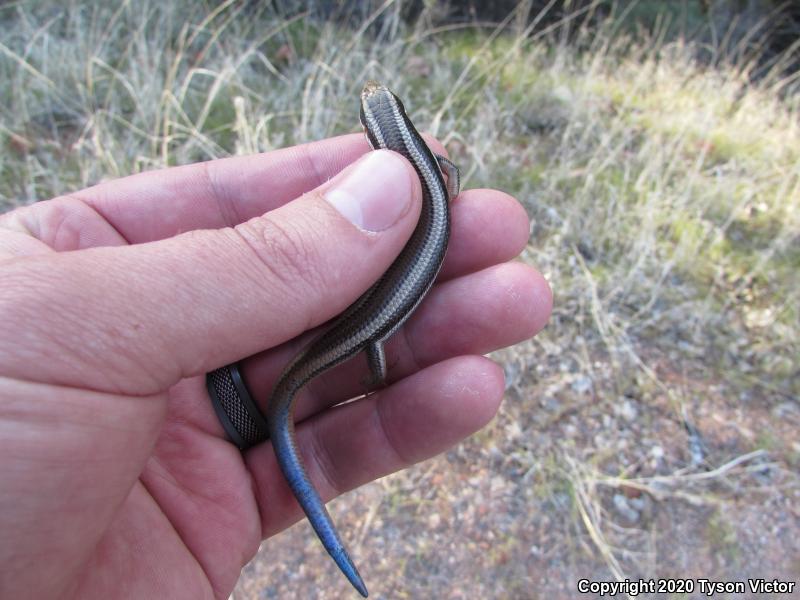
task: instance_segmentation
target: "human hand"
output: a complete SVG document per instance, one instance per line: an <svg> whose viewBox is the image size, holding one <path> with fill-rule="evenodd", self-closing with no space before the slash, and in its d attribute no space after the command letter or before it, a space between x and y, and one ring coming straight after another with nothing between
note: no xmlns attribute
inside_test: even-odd
<svg viewBox="0 0 800 600"><path fill-rule="evenodd" d="M0 444L0 597L227 597L260 542L303 516L279 470L268 442L242 453L226 440L205 390L204 373L243 358L242 371L254 398L263 404L284 364L315 334L314 329L342 311L386 269L414 228L420 205L420 185L410 164L383 150L353 164L369 149L362 135L351 135L256 156L240 157L135 175L0 216ZM417 311L387 346L388 388L335 409L331 406L359 394L367 369L362 356L313 381L297 401L297 436L309 474L324 500L441 452L483 426L496 412L503 393L502 369L479 354L526 339L540 330L549 316L552 295L542 277L526 265L505 262L517 255L528 240L528 219L517 201L495 190L469 190L454 200L451 244L437 284ZM357 196L375 200L358 211L352 202Z"/></svg>

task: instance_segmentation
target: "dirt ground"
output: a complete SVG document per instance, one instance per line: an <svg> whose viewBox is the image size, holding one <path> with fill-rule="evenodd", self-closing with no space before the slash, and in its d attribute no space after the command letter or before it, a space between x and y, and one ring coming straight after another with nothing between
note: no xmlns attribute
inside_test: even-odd
<svg viewBox="0 0 800 600"><path fill-rule="evenodd" d="M611 365L595 365L595 376L560 371L545 360L526 372L518 369L523 351L496 355L507 362L508 387L503 407L492 424L447 454L371 484L329 504L374 598L502 598L517 599L598 597L577 592L578 580L606 581L675 578L727 582L758 578L797 581L800 570L800 497L797 470L800 447L796 434L800 420L798 405L780 396L754 395L734 404L726 400L726 384L677 370L661 357L648 361L673 388L678 383L692 400L682 416L658 389L643 393L644 384L622 391L604 388ZM246 567L232 598L343 598L356 596L319 545L307 523L302 522L264 544L256 558ZM696 586L692 594L640 594L652 598L705 598ZM750 593L715 596L732 598L769 597Z"/></svg>

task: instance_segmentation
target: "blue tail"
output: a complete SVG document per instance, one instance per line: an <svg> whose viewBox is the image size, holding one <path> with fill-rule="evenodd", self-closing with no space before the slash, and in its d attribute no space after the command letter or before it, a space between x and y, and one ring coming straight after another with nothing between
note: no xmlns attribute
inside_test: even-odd
<svg viewBox="0 0 800 600"><path fill-rule="evenodd" d="M364 597L368 597L368 591L358 571L346 550L326 509L318 493L309 480L299 456L295 442L290 410L286 404L285 409L269 415L270 438L280 467L297 500L323 545L355 589Z"/></svg>

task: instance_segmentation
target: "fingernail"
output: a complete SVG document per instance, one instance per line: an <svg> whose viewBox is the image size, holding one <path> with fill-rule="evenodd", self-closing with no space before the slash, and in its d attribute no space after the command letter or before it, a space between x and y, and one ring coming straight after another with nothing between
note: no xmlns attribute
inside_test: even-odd
<svg viewBox="0 0 800 600"><path fill-rule="evenodd" d="M361 229L374 232L382 231L392 226L409 209L414 191L408 169L401 157L387 150L378 150L368 154L331 182L331 186L325 193L326 199L346 218Z"/></svg>

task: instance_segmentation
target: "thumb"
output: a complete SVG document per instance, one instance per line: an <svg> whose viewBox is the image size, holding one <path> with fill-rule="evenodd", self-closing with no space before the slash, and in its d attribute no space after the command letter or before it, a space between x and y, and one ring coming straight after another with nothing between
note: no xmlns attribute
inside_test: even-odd
<svg viewBox="0 0 800 600"><path fill-rule="evenodd" d="M203 373L285 341L341 312L376 280L402 249L418 218L421 195L420 183L410 164L398 154L383 150L367 154L328 182L292 202L233 228L193 231L166 240L133 246L97 248L57 254L29 256L3 263L0 272L5 283L0 292L0 314L5 314L7 326L0 329L1 375L70 386L131 394L150 394L167 388L180 378ZM24 352L14 352L24 339Z"/></svg>

